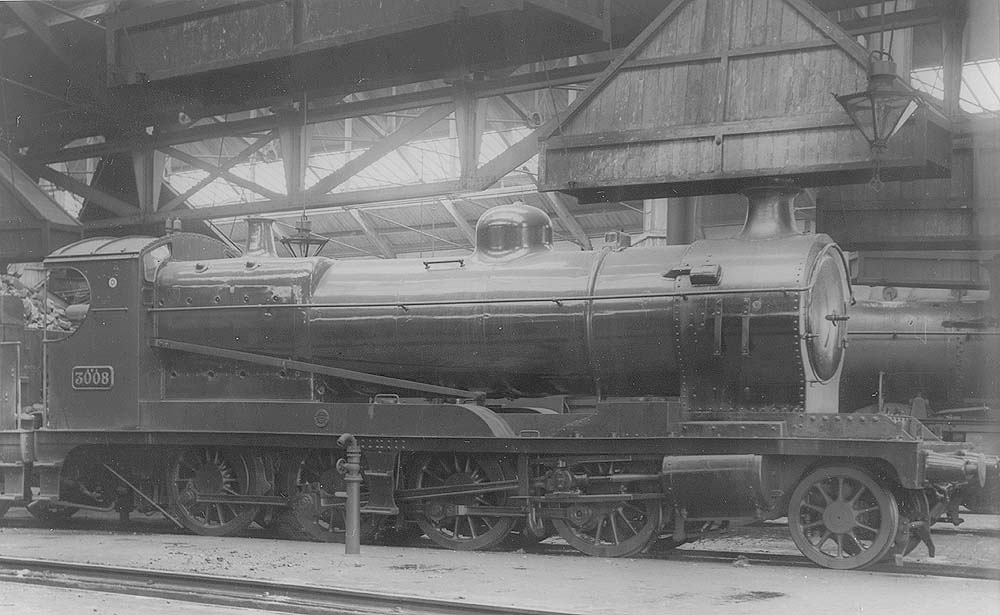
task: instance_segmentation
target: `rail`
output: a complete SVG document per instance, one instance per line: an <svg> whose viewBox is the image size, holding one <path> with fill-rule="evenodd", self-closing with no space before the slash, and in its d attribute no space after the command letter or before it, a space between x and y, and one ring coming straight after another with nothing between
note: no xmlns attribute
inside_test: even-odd
<svg viewBox="0 0 1000 615"><path fill-rule="evenodd" d="M564 615L558 612L496 605L478 604L387 593L312 586L237 578L36 559L0 557L0 582L10 582L174 600L207 605L258 609L273 612L298 613L350 613L426 615Z"/></svg>

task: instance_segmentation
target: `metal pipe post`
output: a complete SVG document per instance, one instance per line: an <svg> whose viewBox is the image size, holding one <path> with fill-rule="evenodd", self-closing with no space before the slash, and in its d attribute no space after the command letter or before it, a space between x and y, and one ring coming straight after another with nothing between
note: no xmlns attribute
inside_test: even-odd
<svg viewBox="0 0 1000 615"><path fill-rule="evenodd" d="M346 528L345 545L345 554L350 555L360 554L360 518L361 496L360 490L362 479L360 459L361 459L361 449L355 437L350 434L343 434L337 441L338 446L346 448L346 459L338 459L337 470L343 474L346 485L346 497L345 524Z"/></svg>

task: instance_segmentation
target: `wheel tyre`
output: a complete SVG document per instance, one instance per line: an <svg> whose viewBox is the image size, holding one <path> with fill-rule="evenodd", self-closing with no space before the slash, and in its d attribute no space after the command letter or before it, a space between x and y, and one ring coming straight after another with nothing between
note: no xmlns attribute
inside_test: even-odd
<svg viewBox="0 0 1000 615"><path fill-rule="evenodd" d="M408 485L414 488L494 482L505 480L505 476L513 477L514 472L508 468L505 474L500 460L493 456L464 453L420 454L412 460ZM512 530L517 519L513 517L497 517L465 515L436 518L424 513L416 516L416 521L426 536L439 545L452 550L476 550L489 549L500 545ZM508 500L505 492L495 492L472 495L460 495L453 498L434 498L426 501L425 506L439 507L454 504L470 506L504 506Z"/></svg>
<svg viewBox="0 0 1000 615"><path fill-rule="evenodd" d="M199 493L228 493L236 495L257 495L257 469L251 458L237 450L208 447L192 447L181 451L175 456L168 470L167 484L169 501L178 521L195 534L211 536L231 536L246 530L253 521L260 508L255 505L200 503L193 501Z"/></svg>
<svg viewBox="0 0 1000 615"><path fill-rule="evenodd" d="M792 539L803 555L820 566L835 569L860 569L877 563L892 550L899 526L899 507L890 489L878 482L865 469L849 466L832 466L816 469L801 480L789 498L788 521Z"/></svg>
<svg viewBox="0 0 1000 615"><path fill-rule="evenodd" d="M637 500L579 507L589 513L578 519L554 519L553 523L560 537L573 547L586 554L599 557L626 557L642 552L657 538L661 523L662 512L660 502L653 500Z"/></svg>
<svg viewBox="0 0 1000 615"><path fill-rule="evenodd" d="M312 450L283 463L281 483L284 491L289 495L289 508L283 510L276 515L274 524L280 537L286 539L319 542L344 543L346 535L345 515L346 499L333 495L346 490L346 480L335 468L339 454L333 451ZM382 516L362 514L359 531L362 544L372 544L378 539ZM337 505L320 508L319 504L321 500L325 501L336 500ZM361 492L362 506L367 498L363 482Z"/></svg>

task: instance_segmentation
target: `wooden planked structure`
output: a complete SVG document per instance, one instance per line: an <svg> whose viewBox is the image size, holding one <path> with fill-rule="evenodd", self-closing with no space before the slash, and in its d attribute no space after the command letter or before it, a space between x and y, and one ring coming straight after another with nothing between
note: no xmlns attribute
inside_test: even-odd
<svg viewBox="0 0 1000 615"><path fill-rule="evenodd" d="M542 149L541 189L565 191L584 201L611 200L736 192L746 185L767 178L784 178L806 187L865 181L872 175L871 154L867 143L831 94L849 93L866 89L868 52L806 0L673 0L568 110ZM882 162L884 179L948 176L951 138L945 118L924 108L894 138Z"/></svg>
<svg viewBox="0 0 1000 615"><path fill-rule="evenodd" d="M1000 119L981 118L960 129L961 138L956 139L952 157L951 178L887 183L876 191L866 184L830 187L819 191L817 198L817 229L832 236L847 250L1000 250L1000 173Z"/></svg>
<svg viewBox="0 0 1000 615"><path fill-rule="evenodd" d="M573 36L590 41L591 50L599 50L609 35L602 0L492 0L488 3L453 0L392 1L380 0L354 0L350 2L303 0L236 2L229 0L203 0L195 2L165 2L112 14L107 23L107 76L109 85L145 83L233 68L246 72L247 65L254 64L253 74L226 73L224 83L247 83L264 80L273 82L279 89L310 77L341 89L352 79L371 80L375 74L427 73L453 67L455 58L474 59L469 65L505 63L508 57L549 57L577 43ZM211 89L217 80L209 79L200 84ZM507 36L507 31L523 32L523 36Z"/></svg>

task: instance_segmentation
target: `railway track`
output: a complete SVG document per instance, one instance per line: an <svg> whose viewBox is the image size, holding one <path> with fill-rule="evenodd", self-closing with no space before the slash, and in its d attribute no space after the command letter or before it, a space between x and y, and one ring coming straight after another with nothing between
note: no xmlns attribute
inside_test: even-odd
<svg viewBox="0 0 1000 615"><path fill-rule="evenodd" d="M796 554L759 552L755 551L704 549L689 546L679 549L657 550L655 546L650 551L633 557L637 558L679 562L734 563L741 565L808 568L815 569L815 565L802 555ZM865 569L865 571L917 576L929 576L1000 581L1000 569L977 566L905 560L901 566L897 566L891 557L883 561ZM529 552L541 555L576 556L585 557L568 546L557 543L543 543L532 547Z"/></svg>
<svg viewBox="0 0 1000 615"><path fill-rule="evenodd" d="M0 583L13 582L86 591L102 592L174 600L213 606L251 608L274 612L312 614L379 615L383 613L395 615L565 615L560 612L470 603L364 591L299 585L247 579L36 559L0 557Z"/></svg>
<svg viewBox="0 0 1000 615"><path fill-rule="evenodd" d="M754 566L811 568L815 565L799 553L773 553L759 546L752 549L726 548L730 545L707 544L703 547L696 541L677 549L659 549L655 546L648 552L634 557L657 560L683 562L730 563L740 560ZM1000 581L1000 568L933 561L914 561L908 558L900 567L890 558L869 568L870 571L901 575L929 576ZM523 545L525 552L544 555L588 557L560 541L549 540L543 543ZM947 528L933 532L940 538L964 534L975 538L991 540L1000 536L1000 530L989 528ZM130 533L187 535L166 524L133 523L126 529ZM58 525L64 530L90 531L94 529L92 523L99 519L69 519ZM747 527L767 533L786 534L786 526L779 521ZM437 549L441 548L424 538L412 538L398 546ZM12 519L8 517L3 523L10 527L30 528L38 526L34 519ZM252 536L270 537L262 530L253 532ZM104 523L96 523L100 528L116 531L113 527L104 527Z"/></svg>
<svg viewBox="0 0 1000 615"><path fill-rule="evenodd" d="M801 555L762 553L739 551L684 549L658 553L647 554L643 557L682 562L744 562L749 565L815 568L814 564ZM947 577L967 579L1000 580L1000 569L961 565L906 561L898 567L891 558L887 559L866 569L866 571L904 575Z"/></svg>

